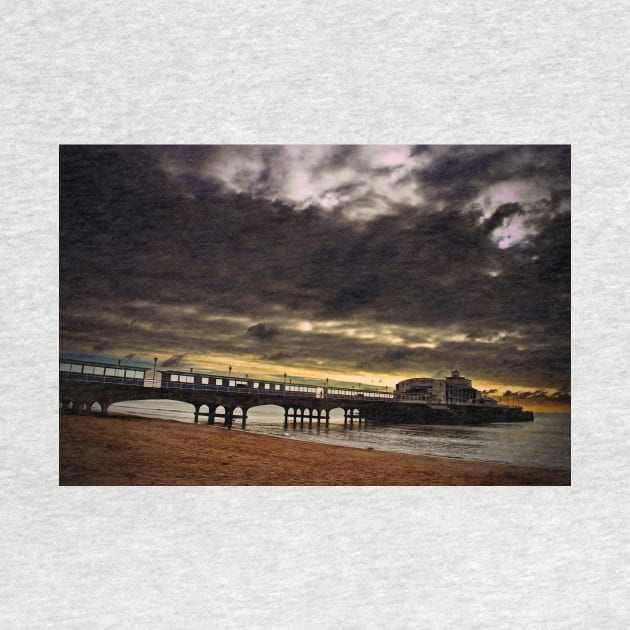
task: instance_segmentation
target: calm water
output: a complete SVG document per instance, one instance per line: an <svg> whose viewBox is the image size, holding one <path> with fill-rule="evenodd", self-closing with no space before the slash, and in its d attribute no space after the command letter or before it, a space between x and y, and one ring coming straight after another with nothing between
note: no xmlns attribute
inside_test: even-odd
<svg viewBox="0 0 630 630"><path fill-rule="evenodd" d="M385 427L365 426L358 427L356 420L352 428L343 426L343 412L337 409L332 412L329 429L322 424L318 431L315 423L310 430L306 420L304 428L293 427L291 418L288 429L284 429L282 409L272 406L266 406L249 410L246 431L257 432L296 439L379 450L526 465L570 469L571 439L569 414L535 414L535 421L524 423L497 423L480 426L398 425ZM161 400L121 403L110 406L110 412L144 415L159 418L168 418L186 422L194 422L190 406L176 401ZM234 429L240 428L240 420L234 420ZM204 417L200 417L200 425L205 423ZM221 424L223 419L217 419L217 424Z"/></svg>

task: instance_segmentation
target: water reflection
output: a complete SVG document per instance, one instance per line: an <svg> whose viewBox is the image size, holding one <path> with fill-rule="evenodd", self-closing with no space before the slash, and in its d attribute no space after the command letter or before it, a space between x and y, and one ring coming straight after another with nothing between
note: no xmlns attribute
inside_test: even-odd
<svg viewBox="0 0 630 630"><path fill-rule="evenodd" d="M327 443L399 452L511 463L519 465L542 466L570 469L570 418L568 414L537 414L535 422L521 423L498 423L479 426L419 425L375 426L355 423L344 425L342 421L331 422L327 430L323 424L320 430L289 426L287 430L289 436L299 439L322 441ZM272 415L260 413L248 420L248 430L282 436L284 429L281 421Z"/></svg>

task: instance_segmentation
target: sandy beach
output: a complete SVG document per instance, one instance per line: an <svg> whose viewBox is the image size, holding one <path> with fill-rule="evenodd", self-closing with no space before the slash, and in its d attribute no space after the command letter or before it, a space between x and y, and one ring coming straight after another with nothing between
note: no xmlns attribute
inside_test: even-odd
<svg viewBox="0 0 630 630"><path fill-rule="evenodd" d="M60 416L60 485L372 485L571 485L568 471L395 453L314 443L235 430L229 431L222 427L131 417L68 416Z"/></svg>

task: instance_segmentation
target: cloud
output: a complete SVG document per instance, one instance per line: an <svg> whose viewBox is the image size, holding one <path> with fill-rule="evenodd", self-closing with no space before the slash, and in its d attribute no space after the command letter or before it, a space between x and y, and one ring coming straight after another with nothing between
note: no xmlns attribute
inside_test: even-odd
<svg viewBox="0 0 630 630"><path fill-rule="evenodd" d="M277 352L260 358L263 360L268 361L283 361L295 358L294 357L294 354L286 352Z"/></svg>
<svg viewBox="0 0 630 630"><path fill-rule="evenodd" d="M499 206L484 224L485 230L489 233L493 231L515 215L522 214L523 210L519 203L506 203Z"/></svg>
<svg viewBox="0 0 630 630"><path fill-rule="evenodd" d="M559 188L567 189L570 175L570 148L564 145L514 146L500 145L498 146L466 146L442 148L435 150L436 156L427 167L415 170L415 175L417 183L429 200L451 203L459 203L473 201L493 186L500 183L515 182L527 183L528 187L539 191L541 197Z"/></svg>
<svg viewBox="0 0 630 630"><path fill-rule="evenodd" d="M544 390L528 391L518 391L514 392L507 390L500 395L504 398L513 398L521 400L532 400L546 402L552 402L570 404L571 402L571 394L566 391L558 391L551 394Z"/></svg>
<svg viewBox="0 0 630 630"><path fill-rule="evenodd" d="M267 325L263 323L259 323L252 326L247 329L247 334L259 340L266 341L272 340L279 334L279 330L271 326Z"/></svg>
<svg viewBox="0 0 630 630"><path fill-rule="evenodd" d="M177 354L179 355L174 355L170 357L162 362L160 367L164 368L167 367L182 366L183 361L186 354Z"/></svg>
<svg viewBox="0 0 630 630"><path fill-rule="evenodd" d="M317 362L403 371L434 370L454 363L483 379L559 388L570 381L570 217L569 149L563 147L102 147L62 147L60 153L60 332L62 348L170 357L175 363L191 352L260 358L260 342L274 344L264 356L269 361ZM309 321L313 330L298 330L294 321ZM510 247L500 248L501 240L511 235Z"/></svg>

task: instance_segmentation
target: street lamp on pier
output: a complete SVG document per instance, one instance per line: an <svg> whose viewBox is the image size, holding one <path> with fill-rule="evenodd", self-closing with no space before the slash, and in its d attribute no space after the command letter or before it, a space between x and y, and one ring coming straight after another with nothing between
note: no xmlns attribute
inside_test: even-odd
<svg viewBox="0 0 630 630"><path fill-rule="evenodd" d="M155 356L154 360L153 377L154 382L156 378L156 367L158 358L156 357Z"/></svg>

